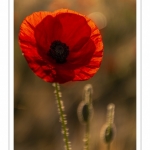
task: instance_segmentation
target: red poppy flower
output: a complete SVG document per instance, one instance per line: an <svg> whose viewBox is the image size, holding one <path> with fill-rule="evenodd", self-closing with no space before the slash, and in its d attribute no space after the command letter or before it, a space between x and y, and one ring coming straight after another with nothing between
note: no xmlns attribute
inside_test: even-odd
<svg viewBox="0 0 150 150"><path fill-rule="evenodd" d="M33 72L38 76L44 80L48 82L53 82L64 83L70 81L75 81L86 80L92 77L98 70L100 66L102 60L103 52L103 47L102 38L100 33L98 29L91 19L90 19L85 16L71 10L65 9L61 9L54 12L36 12L25 18L25 19L21 25L20 29L19 38L19 42L22 52L28 63Z"/></svg>

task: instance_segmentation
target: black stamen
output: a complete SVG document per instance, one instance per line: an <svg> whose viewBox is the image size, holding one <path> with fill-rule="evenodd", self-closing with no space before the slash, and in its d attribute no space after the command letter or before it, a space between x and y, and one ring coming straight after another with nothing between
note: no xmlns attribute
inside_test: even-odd
<svg viewBox="0 0 150 150"><path fill-rule="evenodd" d="M57 40L57 41L52 42L50 48L49 53L48 51L48 55L52 57L52 58L56 60L56 63L62 64L66 62L67 60L66 59L69 54L69 48L65 43L61 43L63 42Z"/></svg>

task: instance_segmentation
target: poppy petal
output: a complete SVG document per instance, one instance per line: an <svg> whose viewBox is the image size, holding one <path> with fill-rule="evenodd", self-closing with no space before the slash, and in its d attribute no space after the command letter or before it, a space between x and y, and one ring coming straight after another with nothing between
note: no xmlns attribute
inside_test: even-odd
<svg viewBox="0 0 150 150"><path fill-rule="evenodd" d="M53 67L49 65L41 59L38 57L30 57L26 55L25 54L26 61L27 59L28 64L33 72L39 77L43 79L44 81L49 82L54 82L55 75L56 73Z"/></svg>
<svg viewBox="0 0 150 150"><path fill-rule="evenodd" d="M70 82L68 81L73 81L73 79L75 75L74 74L74 70L68 70L60 69L62 70L58 69L56 70L57 74L55 78L55 82L61 83Z"/></svg>
<svg viewBox="0 0 150 150"><path fill-rule="evenodd" d="M36 41L38 45L38 50L39 54L43 56L44 57L46 56L52 42L56 40L59 40L60 38L61 33L62 29L62 25L60 24L59 20L58 20L52 16L51 15L47 15L36 27L34 31L34 35L36 39Z"/></svg>
<svg viewBox="0 0 150 150"><path fill-rule="evenodd" d="M65 9L64 8L62 12L61 10L61 13L57 11L54 13L58 14L56 16L62 25L62 32L61 37L60 37L62 42L66 43L69 47L72 52L72 49L76 44L77 43L82 39L80 38L84 38L84 45L86 42L86 40L88 40L90 36L91 32L91 30L87 23L87 22L84 16L81 15L73 11Z"/></svg>
<svg viewBox="0 0 150 150"><path fill-rule="evenodd" d="M47 14L49 13L45 12L40 13L42 12L36 12L31 15L25 18L21 25L20 29L19 38L19 42L21 43L26 42L33 43L35 44L36 42L34 34L34 31L36 27L41 21L41 19L43 19L46 15L47 17Z"/></svg>
<svg viewBox="0 0 150 150"><path fill-rule="evenodd" d="M87 65L90 61L92 57L95 50L95 45L94 43L90 38L87 43L83 45L85 46L81 47L80 52L79 50L74 52L75 51L71 51L70 53L70 57L68 57L68 63L70 63L73 69L75 69L79 67Z"/></svg>

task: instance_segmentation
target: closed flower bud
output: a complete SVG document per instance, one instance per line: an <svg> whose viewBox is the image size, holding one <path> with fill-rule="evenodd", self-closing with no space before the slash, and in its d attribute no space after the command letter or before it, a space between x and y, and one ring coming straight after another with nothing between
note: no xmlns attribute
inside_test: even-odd
<svg viewBox="0 0 150 150"><path fill-rule="evenodd" d="M77 112L78 114L79 121L82 123L88 123L92 117L93 113L92 98L93 91L92 86L91 84L86 84L88 85L85 85L83 92L83 99L79 105L78 108Z"/></svg>
<svg viewBox="0 0 150 150"><path fill-rule="evenodd" d="M115 105L111 103L111 105L110 103L107 107L107 120L105 124L102 128L101 133L101 137L105 143L111 143L114 138L116 131L116 129L114 123L114 117L115 109Z"/></svg>
<svg viewBox="0 0 150 150"><path fill-rule="evenodd" d="M79 121L82 123L86 123L90 120L91 120L93 113L93 108L91 104L86 103L83 101L79 104L77 112L78 114Z"/></svg>
<svg viewBox="0 0 150 150"><path fill-rule="evenodd" d="M101 137L105 143L111 143L112 142L114 138L116 133L116 129L114 124L110 126L106 124L107 125L104 125L101 131Z"/></svg>

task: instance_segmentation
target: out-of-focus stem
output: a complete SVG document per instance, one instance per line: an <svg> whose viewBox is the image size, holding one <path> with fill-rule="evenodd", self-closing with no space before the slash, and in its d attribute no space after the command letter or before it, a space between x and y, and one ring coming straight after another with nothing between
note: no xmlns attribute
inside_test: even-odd
<svg viewBox="0 0 150 150"><path fill-rule="evenodd" d="M107 150L110 150L110 143L108 143L107 146Z"/></svg>
<svg viewBox="0 0 150 150"><path fill-rule="evenodd" d="M85 130L84 141L84 150L89 150L89 134L90 128L89 121L88 121L85 126Z"/></svg>
<svg viewBox="0 0 150 150"><path fill-rule="evenodd" d="M92 99L93 89L91 84L87 84L84 88L84 95L83 100L86 105L87 103L88 109L87 108L88 114L88 118L86 123L85 121L85 129L84 144L84 150L89 150L89 142L90 128L90 122L92 110L91 107L92 109Z"/></svg>
<svg viewBox="0 0 150 150"><path fill-rule="evenodd" d="M107 135L111 135L111 131L114 120L114 115L115 105L111 103L111 104L108 105L107 110L107 122L108 126ZM107 150L110 150L110 145L111 141L110 140L107 144Z"/></svg>

